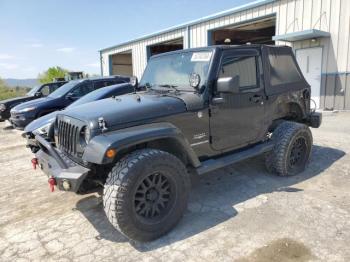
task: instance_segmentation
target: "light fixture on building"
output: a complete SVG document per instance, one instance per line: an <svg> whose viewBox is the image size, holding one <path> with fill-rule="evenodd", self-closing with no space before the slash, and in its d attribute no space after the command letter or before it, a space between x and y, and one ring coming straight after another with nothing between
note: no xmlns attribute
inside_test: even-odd
<svg viewBox="0 0 350 262"><path fill-rule="evenodd" d="M311 42L316 42L316 40L317 39L313 38L312 37Z"/></svg>
<svg viewBox="0 0 350 262"><path fill-rule="evenodd" d="M224 40L224 43L228 44L231 43L231 39L227 38Z"/></svg>

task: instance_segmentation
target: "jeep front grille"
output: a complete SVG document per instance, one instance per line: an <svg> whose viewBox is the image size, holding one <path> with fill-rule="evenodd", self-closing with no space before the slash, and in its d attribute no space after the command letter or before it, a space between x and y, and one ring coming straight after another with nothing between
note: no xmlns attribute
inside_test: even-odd
<svg viewBox="0 0 350 262"><path fill-rule="evenodd" d="M58 133L57 139L59 149L63 151L72 155L76 155L77 153L77 144L79 141L80 132L79 127L67 122L60 120L59 120L57 125Z"/></svg>

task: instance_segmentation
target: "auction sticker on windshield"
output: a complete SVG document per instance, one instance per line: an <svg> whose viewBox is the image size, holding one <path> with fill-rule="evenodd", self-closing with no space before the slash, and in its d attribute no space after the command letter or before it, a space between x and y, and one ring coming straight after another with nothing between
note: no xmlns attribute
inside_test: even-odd
<svg viewBox="0 0 350 262"><path fill-rule="evenodd" d="M212 53L213 52L196 52L192 54L191 61L194 62L208 62L210 60Z"/></svg>

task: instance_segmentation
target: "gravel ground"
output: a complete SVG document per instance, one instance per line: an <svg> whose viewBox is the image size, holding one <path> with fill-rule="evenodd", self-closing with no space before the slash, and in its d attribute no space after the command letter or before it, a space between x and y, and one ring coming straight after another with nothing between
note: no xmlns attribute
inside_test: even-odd
<svg viewBox="0 0 350 262"><path fill-rule="evenodd" d="M130 242L111 226L104 215L100 199L95 194L80 196L69 193L58 192L50 193L47 182L47 178L41 171L32 169L30 162L32 155L24 146L25 142L18 131L4 128L5 124L0 122L0 261L185 261L350 261L350 120L350 113L326 113L321 129L313 129L314 143L312 158L309 167L302 174L289 178L274 177L266 172L262 156L215 172L200 178L192 190L188 210L178 226L169 234L154 242L143 244Z"/></svg>

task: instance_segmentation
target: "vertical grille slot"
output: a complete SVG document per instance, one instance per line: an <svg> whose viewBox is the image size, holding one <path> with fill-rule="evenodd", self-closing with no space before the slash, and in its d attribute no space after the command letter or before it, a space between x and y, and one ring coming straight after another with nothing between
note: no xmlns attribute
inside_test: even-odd
<svg viewBox="0 0 350 262"><path fill-rule="evenodd" d="M77 154L77 144L79 141L79 127L75 125L59 119L57 127L58 135L58 147L63 151L70 154L75 155Z"/></svg>

